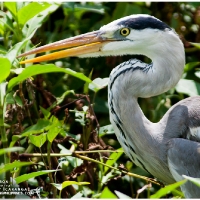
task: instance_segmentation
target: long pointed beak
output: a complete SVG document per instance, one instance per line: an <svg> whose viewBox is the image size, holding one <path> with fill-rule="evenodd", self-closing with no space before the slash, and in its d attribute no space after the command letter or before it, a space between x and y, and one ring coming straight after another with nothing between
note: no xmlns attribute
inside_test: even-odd
<svg viewBox="0 0 200 200"><path fill-rule="evenodd" d="M93 31L95 32L91 32L77 36L59 41L46 45L37 48L29 51L18 56L17 58L39 53L48 51L52 50L56 50L65 49L60 51L41 56L31 59L19 62L21 63L19 64L31 63L47 61L53 60L61 58L74 56L78 56L90 53L94 53L100 51L101 51L101 49L105 43L109 42L109 40L105 40L101 37L100 32L101 31Z"/></svg>

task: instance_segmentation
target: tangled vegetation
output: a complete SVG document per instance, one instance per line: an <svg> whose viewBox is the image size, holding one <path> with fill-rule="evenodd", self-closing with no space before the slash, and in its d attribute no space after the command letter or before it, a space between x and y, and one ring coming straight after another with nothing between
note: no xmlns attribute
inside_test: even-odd
<svg viewBox="0 0 200 200"><path fill-rule="evenodd" d="M109 120L107 101L107 82L110 71L120 63L131 58L131 56L80 59L76 58L67 58L40 64L33 64L20 65L18 55L35 47L98 29L102 26L116 19L133 14L148 14L153 15L163 21L176 30L184 44L186 55L186 63L183 76L176 87L161 95L145 99L139 99L140 106L149 120L157 122L172 105L189 96L199 95L200 89L199 55L200 25L200 3L184 2L164 2L160 3L154 2L103 2L99 3L89 2L65 2L61 3L33 2L5 2L1 4L0 19L0 64L1 68L0 79L0 164L0 196L11 198L78 198L82 197L97 198L140 198L183 197L182 193L176 188L180 185L184 184L185 180L163 188L162 184L154 179L151 175L134 165L123 152L117 140ZM141 56L136 57L148 63L148 58ZM15 188L12 194L8 189L1 191L6 187ZM16 194L16 187L23 191ZM200 185L198 180L191 180Z"/></svg>

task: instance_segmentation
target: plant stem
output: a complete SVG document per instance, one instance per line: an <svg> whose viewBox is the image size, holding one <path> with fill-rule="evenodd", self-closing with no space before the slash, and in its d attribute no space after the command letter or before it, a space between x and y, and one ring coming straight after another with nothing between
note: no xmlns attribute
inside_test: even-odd
<svg viewBox="0 0 200 200"><path fill-rule="evenodd" d="M49 167L49 171L50 170L52 169L51 162L51 155L50 157L51 153L51 142L48 141L47 150L47 159ZM57 190L57 188L52 185L51 188L52 186L53 194L53 198L56 198ZM51 173L49 173L49 176L51 183L54 183L54 181Z"/></svg>
<svg viewBox="0 0 200 200"><path fill-rule="evenodd" d="M85 160L97 163L98 164L100 164L112 169L119 171L125 174L133 177L142 179L152 183L156 184L160 186L162 186L160 183L147 177L138 175L133 173L128 172L124 170L119 169L115 167L110 166L97 160L95 160L91 158L84 156L76 154L74 154L74 156L79 158Z"/></svg>
<svg viewBox="0 0 200 200"><path fill-rule="evenodd" d="M75 152L71 154L72 153L67 154L63 154L55 153L49 155L52 157L56 157L73 156L79 158L83 160L85 160L99 164L103 165L109 168L119 171L124 174L137 178L143 179L144 180L155 184L161 186L163 186L163 184L150 178L143 176L138 175L133 173L128 172L124 170L113 167L106 164L97 160L95 160L86 156L79 155L80 153L79 151L75 151ZM23 153L25 154L20 154L20 157L26 156L27 157L33 157L48 156L48 154L38 154L40 153L27 154ZM107 151L111 152L111 150L100 150L96 151L81 151L81 153L86 153L103 152ZM118 151L113 151L116 152Z"/></svg>
<svg viewBox="0 0 200 200"><path fill-rule="evenodd" d="M120 153L124 151L108 150L92 150L90 151L74 151L75 154L81 154L96 153L111 152ZM49 155L46 153L40 154L42 153L23 153L19 155L22 157L40 157L44 156L45 157ZM64 154L58 153L51 153L50 156L53 157L61 157L68 156L72 156L72 154L73 152Z"/></svg>
<svg viewBox="0 0 200 200"><path fill-rule="evenodd" d="M4 121L6 105L6 87L7 83L6 82L2 82L0 85L0 133L1 139L3 146L3 148L7 148L8 146L8 140L5 127L4 125ZM4 156L4 164L6 164L10 163L10 155L9 153L5 153ZM9 169L6 173L6 180L10 181L10 172Z"/></svg>

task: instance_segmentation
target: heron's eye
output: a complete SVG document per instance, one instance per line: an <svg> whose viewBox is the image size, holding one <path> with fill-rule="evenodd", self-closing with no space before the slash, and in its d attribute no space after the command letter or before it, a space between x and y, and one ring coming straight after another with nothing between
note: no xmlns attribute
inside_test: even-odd
<svg viewBox="0 0 200 200"><path fill-rule="evenodd" d="M130 29L128 28L123 28L120 30L120 34L123 36L126 36L130 34Z"/></svg>

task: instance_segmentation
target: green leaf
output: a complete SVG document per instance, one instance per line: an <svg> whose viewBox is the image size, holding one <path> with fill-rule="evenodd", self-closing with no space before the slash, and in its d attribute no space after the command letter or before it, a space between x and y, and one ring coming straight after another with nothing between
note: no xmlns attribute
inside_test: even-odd
<svg viewBox="0 0 200 200"><path fill-rule="evenodd" d="M53 1L52 4L47 8L41 12L37 15L32 18L28 21L27 22L25 27L24 25L22 31L25 37L27 37L37 30L43 23L43 22L47 20L51 13L55 11L59 6L59 3L53 4ZM27 50L29 50L28 48Z"/></svg>
<svg viewBox="0 0 200 200"><path fill-rule="evenodd" d="M34 172L27 174L22 175L16 178L15 179L16 183L18 184L24 181L28 181L26 180L39 176L53 172L58 171L56 170L41 170L43 171Z"/></svg>
<svg viewBox="0 0 200 200"><path fill-rule="evenodd" d="M49 130L49 128L50 128L52 124L49 120L43 119L39 119L36 124L33 125L29 127L22 132L21 136L27 136L31 134L41 133L45 131Z"/></svg>
<svg viewBox="0 0 200 200"><path fill-rule="evenodd" d="M10 148L0 149L0 155L10 152L24 151L24 148L22 147L12 147Z"/></svg>
<svg viewBox="0 0 200 200"><path fill-rule="evenodd" d="M83 74L81 73L76 72L68 68L60 68L56 66L53 64L46 64L44 65L33 65L26 68L25 68L19 76L11 79L8 84L8 89L9 91L16 85L28 78L32 76L45 73L60 72L68 74L78 78L82 80L87 82L91 82L91 80Z"/></svg>
<svg viewBox="0 0 200 200"><path fill-rule="evenodd" d="M59 190L61 191L62 189L62 184L52 183L51 184Z"/></svg>
<svg viewBox="0 0 200 200"><path fill-rule="evenodd" d="M178 83L175 88L176 88L176 91L180 93L187 94L189 96L196 96L200 94L200 84L192 80L182 79L178 82Z"/></svg>
<svg viewBox="0 0 200 200"><path fill-rule="evenodd" d="M115 191L116 195L120 198L118 199L132 199L132 198L118 191Z"/></svg>
<svg viewBox="0 0 200 200"><path fill-rule="evenodd" d="M69 91L65 91L62 95L61 97L57 97L56 99L57 101L57 105L63 102L64 98L70 94L76 95L75 94L74 90L67 90Z"/></svg>
<svg viewBox="0 0 200 200"><path fill-rule="evenodd" d="M100 78L97 78L93 80L92 83L89 84L89 89L94 91L95 93L99 91L100 89L105 88L108 84L109 78L102 78L104 79Z"/></svg>
<svg viewBox="0 0 200 200"><path fill-rule="evenodd" d="M6 55L6 56L10 61L12 64L13 62L16 58L17 55L21 50L30 40L34 34L36 30L32 32L33 33L28 36L30 37L28 37L21 42L20 42L16 44L10 49L9 50Z"/></svg>
<svg viewBox="0 0 200 200"><path fill-rule="evenodd" d="M117 196L111 192L108 188L109 187L105 187L102 192L100 196L100 199L105 199L103 198L108 199L117 199Z"/></svg>
<svg viewBox="0 0 200 200"><path fill-rule="evenodd" d="M190 181L199 187L200 187L200 178L195 178L184 175L182 175L184 178Z"/></svg>
<svg viewBox="0 0 200 200"><path fill-rule="evenodd" d="M191 70L195 67L199 65L200 65L200 62L189 62L191 63L187 63L184 68L184 72L187 72Z"/></svg>
<svg viewBox="0 0 200 200"><path fill-rule="evenodd" d="M71 199L79 199L84 195L80 192L78 192L78 193L71 197Z"/></svg>
<svg viewBox="0 0 200 200"><path fill-rule="evenodd" d="M179 187L184 184L187 180L184 180L177 182L173 184L171 184L165 187L160 189L159 191L154 194L149 197L151 198L159 198L165 195L166 195L171 192L175 189Z"/></svg>
<svg viewBox="0 0 200 200"><path fill-rule="evenodd" d="M14 103L18 104L18 105L23 107L23 104L21 98L17 95L15 93L15 97L14 95L14 91L9 93L6 95L6 103L11 104L16 104Z"/></svg>
<svg viewBox="0 0 200 200"><path fill-rule="evenodd" d="M46 133L43 133L39 135L29 135L30 142L35 145L35 146L39 148L45 143L47 138L46 137Z"/></svg>
<svg viewBox="0 0 200 200"><path fill-rule="evenodd" d="M9 60L6 58L0 57L1 68L0 79L0 83L3 81L9 76L10 72L11 65Z"/></svg>
<svg viewBox="0 0 200 200"><path fill-rule="evenodd" d="M16 2L4 2L4 5L12 14L14 18L17 14L17 9Z"/></svg>
<svg viewBox="0 0 200 200"><path fill-rule="evenodd" d="M24 136L18 135L13 135L12 137L12 141L11 141L9 146L12 147L13 147L16 142L17 141Z"/></svg>
<svg viewBox="0 0 200 200"><path fill-rule="evenodd" d="M191 42L189 43L196 47L200 49L200 43L193 43Z"/></svg>
<svg viewBox="0 0 200 200"><path fill-rule="evenodd" d="M30 162L26 162L14 161L16 162L6 164L1 166L0 169L0 174L13 169L16 168L24 166L32 165L34 163Z"/></svg>
<svg viewBox="0 0 200 200"><path fill-rule="evenodd" d="M123 2L119 2L118 4L117 2L117 5L112 15L112 17L111 21L113 21L113 20L121 18L121 16L125 16L132 15L134 12L134 14L138 14L142 13L142 11L141 6L139 6L135 4L127 4Z"/></svg>
<svg viewBox="0 0 200 200"><path fill-rule="evenodd" d="M111 124L109 125L105 125L107 126L100 127L99 132L99 136L102 137L104 135L110 134L114 134L115 132L112 125Z"/></svg>
<svg viewBox="0 0 200 200"><path fill-rule="evenodd" d="M194 76L198 76L196 77L200 78L200 71L196 71L194 74L196 75Z"/></svg>
<svg viewBox="0 0 200 200"><path fill-rule="evenodd" d="M64 181L62 184L50 183L59 190L60 190L59 197L60 199L61 197L61 191L66 187L74 184L77 185L86 185L91 183L87 182L83 182L69 181Z"/></svg>
<svg viewBox="0 0 200 200"><path fill-rule="evenodd" d="M116 162L120 157L123 153L123 150L124 149L120 148L116 150L120 152L113 152L110 156L108 160L106 162L107 165L112 166L115 162L116 164ZM104 175L108 170L110 168L106 167L104 169Z"/></svg>
<svg viewBox="0 0 200 200"><path fill-rule="evenodd" d="M93 12L101 14L104 14L105 12L105 11L102 5L97 5L99 4L93 5L87 5L75 4L75 11L82 10L83 11L84 10L88 12Z"/></svg>
<svg viewBox="0 0 200 200"><path fill-rule="evenodd" d="M87 185L91 183L87 182L83 182L69 181L64 181L62 184L62 189L63 189L68 186L75 184L76 185Z"/></svg>
<svg viewBox="0 0 200 200"><path fill-rule="evenodd" d="M2 12L1 13L3 18L0 18L0 23L1 21L3 28L2 26L2 31L4 31L4 35L7 30L5 29L7 29L11 31L15 32L15 31L12 20L9 18L11 17L7 16L9 15ZM3 50L2 48L1 51Z"/></svg>
<svg viewBox="0 0 200 200"><path fill-rule="evenodd" d="M18 20L19 24L24 25L25 23L36 15L38 14L50 6L50 4L46 2L32 2L25 6L20 9L17 14L18 18Z"/></svg>
<svg viewBox="0 0 200 200"><path fill-rule="evenodd" d="M40 110L44 116L44 119L48 120L49 116L50 118L51 112L48 110L50 109L46 109L40 106Z"/></svg>
<svg viewBox="0 0 200 200"><path fill-rule="evenodd" d="M3 82L1 83L0 84L0 126L4 126L4 121L6 110L6 102L5 100L6 96L6 92L7 82Z"/></svg>
<svg viewBox="0 0 200 200"><path fill-rule="evenodd" d="M63 128L62 129L62 125L57 118L54 117L54 121L52 126L50 128L47 134L47 139L52 143L55 138L60 132Z"/></svg>

